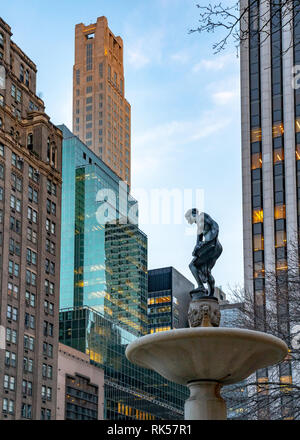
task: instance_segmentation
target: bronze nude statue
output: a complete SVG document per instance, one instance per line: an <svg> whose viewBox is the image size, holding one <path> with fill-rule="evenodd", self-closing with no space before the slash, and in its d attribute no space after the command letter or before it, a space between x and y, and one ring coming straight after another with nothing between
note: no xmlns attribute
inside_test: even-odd
<svg viewBox="0 0 300 440"><path fill-rule="evenodd" d="M191 209L184 215L190 224L197 223L197 241L193 253L193 259L189 266L192 273L197 282L198 287L190 293L193 299L208 297L214 297L215 281L211 273L211 271L222 252L223 248L218 239L219 227L217 223L207 214L203 212L199 213L198 209ZM208 289L205 288L204 284L207 284Z"/></svg>

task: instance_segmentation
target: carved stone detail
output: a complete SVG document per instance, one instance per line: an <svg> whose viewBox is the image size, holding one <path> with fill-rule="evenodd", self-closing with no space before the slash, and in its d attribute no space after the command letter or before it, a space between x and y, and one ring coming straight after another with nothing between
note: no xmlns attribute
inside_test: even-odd
<svg viewBox="0 0 300 440"><path fill-rule="evenodd" d="M195 299L190 302L188 313L188 319L190 327L219 327L221 315L218 300L215 298L206 297L199 299Z"/></svg>

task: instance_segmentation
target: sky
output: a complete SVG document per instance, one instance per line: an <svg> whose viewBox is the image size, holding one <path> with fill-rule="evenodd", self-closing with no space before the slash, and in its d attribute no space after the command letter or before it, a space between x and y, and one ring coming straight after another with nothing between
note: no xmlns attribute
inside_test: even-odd
<svg viewBox="0 0 300 440"><path fill-rule="evenodd" d="M190 29L197 27L198 13L196 0L44 0L11 0L1 4L1 17L12 27L13 39L38 66L37 91L45 102L46 110L54 124L64 123L72 130L72 72L74 60L74 28L77 23L91 24L100 16L107 16L111 32L122 37L124 45L125 81L125 95L132 107L132 193L139 201L140 227L148 236L148 269L173 266L195 284L188 267L196 240L196 228L186 224L184 214L187 209L196 207L206 212L219 223L220 231L219 237L224 251L212 271L217 283L227 294L234 286L243 284L242 212L239 63L235 48L230 46L220 54L214 54L212 47L219 34L188 33ZM171 203L172 214L169 221L162 215L157 219L155 215L157 199L156 195L164 190L177 195L177 204ZM196 194L201 194L197 207ZM188 195L194 196L190 201Z"/></svg>

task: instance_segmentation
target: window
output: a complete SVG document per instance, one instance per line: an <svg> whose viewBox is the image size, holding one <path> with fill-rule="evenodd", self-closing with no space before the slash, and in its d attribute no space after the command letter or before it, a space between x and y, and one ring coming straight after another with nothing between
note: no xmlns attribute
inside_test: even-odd
<svg viewBox="0 0 300 440"><path fill-rule="evenodd" d="M99 75L100 79L103 79L103 63L100 63L99 66Z"/></svg>
<svg viewBox="0 0 300 440"><path fill-rule="evenodd" d="M29 166L29 170L28 174L29 176L34 182L38 183L39 181L39 172L38 170L34 170L31 166Z"/></svg>
<svg viewBox="0 0 300 440"><path fill-rule="evenodd" d="M25 73L25 83L28 88L29 85L29 70L27 69Z"/></svg>
<svg viewBox="0 0 300 440"><path fill-rule="evenodd" d="M35 287L36 285L36 275L35 273L30 271L31 270L26 270L26 283L27 285L31 285Z"/></svg>
<svg viewBox="0 0 300 440"><path fill-rule="evenodd" d="M50 401L52 400L52 389L51 387L47 387L47 400Z"/></svg>
<svg viewBox="0 0 300 440"><path fill-rule="evenodd" d="M56 196L57 191L57 187L55 183L54 183L49 180L47 180L47 191L48 193L53 195Z"/></svg>
<svg viewBox="0 0 300 440"><path fill-rule="evenodd" d="M17 340L17 331L9 328L7 326L6 331L6 341L11 343L16 344Z"/></svg>
<svg viewBox="0 0 300 440"><path fill-rule="evenodd" d="M24 418L31 419L32 417L32 406L29 404L22 403L21 413L21 417Z"/></svg>
<svg viewBox="0 0 300 440"><path fill-rule="evenodd" d="M11 96L14 98L16 98L16 87L13 83L11 86Z"/></svg>
<svg viewBox="0 0 300 440"><path fill-rule="evenodd" d="M53 324L49 323L48 321L44 321L43 330L43 332L44 336L48 336L53 337Z"/></svg>
<svg viewBox="0 0 300 440"><path fill-rule="evenodd" d="M33 243L34 244L38 243L37 242L37 233L29 227L27 229L27 239Z"/></svg>
<svg viewBox="0 0 300 440"><path fill-rule="evenodd" d="M28 220L32 221L33 223L37 223L37 211L36 211L30 207L28 207L28 211L27 216Z"/></svg>
<svg viewBox="0 0 300 440"><path fill-rule="evenodd" d="M22 383L22 393L25 394L26 394L30 396L32 395L32 383L31 381L23 380Z"/></svg>
<svg viewBox="0 0 300 440"><path fill-rule="evenodd" d="M22 92L18 89L17 88L16 97L17 102L21 103L22 97ZM20 116L19 119L21 119Z"/></svg>
<svg viewBox="0 0 300 440"><path fill-rule="evenodd" d="M12 305L7 305L7 319L11 319L15 321L17 321L18 315L18 309L14 307L10 306Z"/></svg>
<svg viewBox="0 0 300 440"><path fill-rule="evenodd" d="M33 251L29 248L27 248L26 259L27 259L27 263L33 264L36 265L37 263L37 253Z"/></svg>
<svg viewBox="0 0 300 440"><path fill-rule="evenodd" d="M80 85L80 70L78 70L80 69L76 70L76 84L79 85Z"/></svg>
<svg viewBox="0 0 300 440"><path fill-rule="evenodd" d="M6 350L5 357L5 365L13 367L16 367L16 353Z"/></svg>
<svg viewBox="0 0 300 440"><path fill-rule="evenodd" d="M33 188L30 185L28 188L28 198L30 202L38 203L38 191Z"/></svg>
<svg viewBox="0 0 300 440"><path fill-rule="evenodd" d="M87 43L86 48L86 69L87 71L92 70L93 66L92 60L93 54L93 44L91 43Z"/></svg>
<svg viewBox="0 0 300 440"><path fill-rule="evenodd" d="M24 82L24 67L21 63L20 68L20 81L23 82Z"/></svg>
<svg viewBox="0 0 300 440"><path fill-rule="evenodd" d="M35 329L35 316L33 315L31 315L27 313L25 313L25 327L28 328Z"/></svg>
<svg viewBox="0 0 300 440"><path fill-rule="evenodd" d="M23 367L24 371L32 373L33 371L33 359L26 357L24 357L23 360Z"/></svg>
<svg viewBox="0 0 300 440"><path fill-rule="evenodd" d="M3 385L5 389L10 389L8 390L14 391L15 389L15 378L14 376L10 376L5 374L4 376L4 380Z"/></svg>
<svg viewBox="0 0 300 440"><path fill-rule="evenodd" d="M3 401L3 408L2 406L3 412L7 413L14 414L14 401L10 399L9 401L7 398L4 398Z"/></svg>
<svg viewBox="0 0 300 440"><path fill-rule="evenodd" d="M26 335L24 335L24 348L29 350L34 351L34 338L30 336Z"/></svg>

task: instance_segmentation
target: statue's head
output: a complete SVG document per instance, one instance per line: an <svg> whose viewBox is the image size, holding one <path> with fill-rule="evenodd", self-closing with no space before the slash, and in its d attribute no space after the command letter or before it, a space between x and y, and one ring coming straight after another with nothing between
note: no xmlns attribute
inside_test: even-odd
<svg viewBox="0 0 300 440"><path fill-rule="evenodd" d="M199 213L198 209L194 208L192 209L190 209L186 212L185 217L189 224L192 224L197 222L197 217L199 214Z"/></svg>
<svg viewBox="0 0 300 440"><path fill-rule="evenodd" d="M198 209L194 208L189 210L188 210L185 216L189 224L197 223L198 227L198 232L199 234L203 233L204 228L204 224L205 216L204 212L199 213Z"/></svg>

